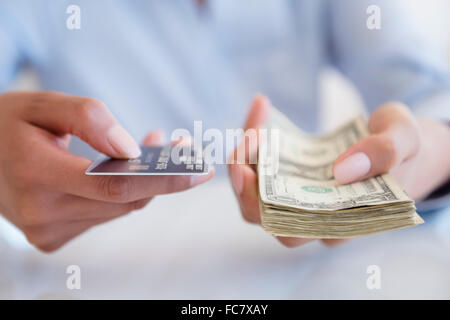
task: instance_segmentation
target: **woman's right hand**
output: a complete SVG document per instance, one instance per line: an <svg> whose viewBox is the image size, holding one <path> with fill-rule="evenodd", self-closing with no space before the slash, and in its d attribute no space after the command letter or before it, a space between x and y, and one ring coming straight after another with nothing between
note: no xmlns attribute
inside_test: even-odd
<svg viewBox="0 0 450 320"><path fill-rule="evenodd" d="M108 221L145 206L156 195L177 192L193 187L210 179L214 172L204 176L89 176L84 173L92 161L72 154L68 150L70 135L76 135L100 152L115 158L133 158L139 156L140 148L134 140L117 122L104 104L96 99L73 96L54 92L19 92L0 94L0 212L11 222L23 231L29 242L41 250L47 252L54 251L76 236L95 225ZM160 133L152 132L145 139L144 144L159 144Z"/></svg>

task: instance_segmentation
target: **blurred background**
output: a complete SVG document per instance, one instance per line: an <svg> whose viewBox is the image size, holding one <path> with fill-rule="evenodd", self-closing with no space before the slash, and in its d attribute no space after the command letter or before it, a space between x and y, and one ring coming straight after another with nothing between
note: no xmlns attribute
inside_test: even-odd
<svg viewBox="0 0 450 320"><path fill-rule="evenodd" d="M89 231L54 254L46 255L31 248L17 230L0 219L0 298L46 299L51 298L73 299L88 298L219 298L270 299L287 298L375 298L450 298L450 209L425 218L428 224L411 229L367 237L349 242L335 249L327 248L316 242L297 249L285 249L260 228L243 223L229 184L225 177L218 177L208 184L181 194L157 198L145 209ZM355 88L336 70L329 68L321 73L321 130L330 130L359 112L364 112L364 106ZM445 0L423 1L407 1L417 22L430 40L446 47L450 70L450 26L448 20L450 2ZM73 264L79 265L82 271L82 290L67 290L66 285L66 267ZM15 82L13 89L24 90L39 90L39 81L31 70L24 70ZM368 265L379 265L382 276L382 290L368 290L366 286ZM224 204L219 209L213 204L218 201ZM346 108L331 108L335 104Z"/></svg>

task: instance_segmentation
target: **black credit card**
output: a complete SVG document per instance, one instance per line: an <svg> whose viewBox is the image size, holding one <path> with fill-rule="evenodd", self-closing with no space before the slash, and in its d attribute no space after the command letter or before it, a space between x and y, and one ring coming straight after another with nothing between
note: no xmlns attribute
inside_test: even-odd
<svg viewBox="0 0 450 320"><path fill-rule="evenodd" d="M104 156L92 163L85 173L88 175L200 175L207 174L209 169L202 156L202 152L196 152L190 148L182 148L175 146L168 145L156 147L141 146L141 156L134 159L115 159Z"/></svg>

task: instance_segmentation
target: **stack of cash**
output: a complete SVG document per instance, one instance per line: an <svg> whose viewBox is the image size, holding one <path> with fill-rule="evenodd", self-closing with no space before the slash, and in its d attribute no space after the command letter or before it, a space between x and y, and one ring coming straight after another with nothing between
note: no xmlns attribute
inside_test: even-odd
<svg viewBox="0 0 450 320"><path fill-rule="evenodd" d="M320 137L304 133L276 109L272 107L270 117L264 129L265 135L260 134L260 140L258 156L258 176L260 207L263 228L273 235L312 238L350 238L414 226L424 222L415 210L414 201L407 196L389 174L385 174L347 185L339 185L333 177L332 166L335 159L349 147L369 134L366 124L362 117L358 117L331 133Z"/></svg>

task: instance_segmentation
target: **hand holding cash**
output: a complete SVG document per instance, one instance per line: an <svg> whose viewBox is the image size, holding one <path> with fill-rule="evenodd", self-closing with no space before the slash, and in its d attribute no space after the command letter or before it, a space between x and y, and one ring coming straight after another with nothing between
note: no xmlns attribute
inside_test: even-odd
<svg viewBox="0 0 450 320"><path fill-rule="evenodd" d="M424 221L415 212L414 203L402 189L418 198L428 194L438 183L439 175L432 175L429 182L418 184L414 177L421 177L414 169L423 164L423 132L419 130L417 121L405 106L397 103L388 104L377 109L371 116L368 129L361 118L357 118L330 134L320 137L305 134L283 115L275 109L265 97L259 96L254 100L244 129L265 127L279 130L278 162L268 157L271 153L259 154L258 166L246 164L229 164L230 177L244 217L248 222L261 223L265 230L274 235L286 246L297 246L313 239L321 239L327 244L333 245L344 239L417 225ZM258 152L257 148L239 146L235 152L245 147L247 160ZM259 150L270 148L270 129L266 142L259 137ZM423 168L429 174L431 169ZM394 173L395 179L391 176L388 172Z"/></svg>
<svg viewBox="0 0 450 320"><path fill-rule="evenodd" d="M310 238L328 239L349 238L413 226L424 222L415 211L414 202L402 190L389 174L377 175L368 179L371 169L374 175L384 173L379 169L374 169L367 155L360 151L352 155L361 158L356 161L350 158L350 164L340 163L335 166L334 173L341 166L348 166L348 175L341 171L342 179L349 184L341 185L334 179L332 167L334 160L347 149L369 135L368 129L360 116L330 134L322 137L309 136L301 131L273 107L266 125L269 133L267 139L260 139L258 162L259 201L263 228L274 235ZM380 146L385 147L376 156L385 163L393 163L391 145L386 141L379 141ZM269 141L276 138L270 134L271 130L279 130L275 142ZM269 147L276 148L276 152L270 152ZM364 180L354 181L359 178Z"/></svg>

